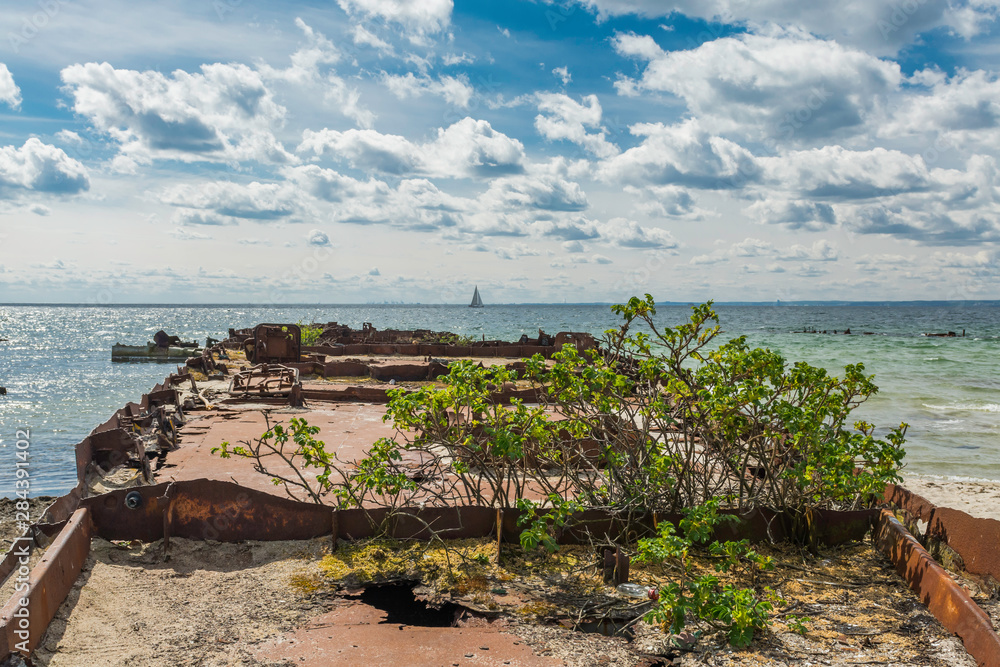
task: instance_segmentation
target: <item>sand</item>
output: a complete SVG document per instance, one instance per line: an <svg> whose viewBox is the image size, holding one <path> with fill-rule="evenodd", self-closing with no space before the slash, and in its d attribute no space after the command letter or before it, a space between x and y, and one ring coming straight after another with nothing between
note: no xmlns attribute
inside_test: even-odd
<svg viewBox="0 0 1000 667"><path fill-rule="evenodd" d="M901 485L938 506L960 510L978 518L1000 519L1000 482L966 477L906 475Z"/></svg>

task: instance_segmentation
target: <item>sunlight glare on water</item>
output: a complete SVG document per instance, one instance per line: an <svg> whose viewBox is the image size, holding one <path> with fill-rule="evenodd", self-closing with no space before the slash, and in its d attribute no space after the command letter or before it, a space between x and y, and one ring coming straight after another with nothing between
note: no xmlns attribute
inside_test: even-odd
<svg viewBox="0 0 1000 667"><path fill-rule="evenodd" d="M73 446L126 402L137 400L174 368L167 364L111 364L110 351L113 343L146 343L158 329L203 343L206 337L225 338L229 327L244 328L263 322L342 322L358 329L366 321L379 328L423 328L489 339L515 340L523 334L536 335L539 327L547 332L586 331L598 334L618 323L607 306L573 305L529 306L491 306L481 309L453 306L350 305L286 307L238 306L178 307L0 306L0 357L0 384L9 390L0 402L0 495L12 496L15 431L30 428L32 494L62 494L75 484ZM1000 307L720 306L718 310L725 340L745 333L751 344L780 351L789 361L806 361L839 374L847 363L863 362L882 391L858 411L858 416L885 428L908 421L908 472L1000 479ZM657 320L664 325L680 324L691 312L686 306L659 307ZM927 338L920 333L964 330L966 338ZM848 327L853 335L792 333L811 329L843 332Z"/></svg>

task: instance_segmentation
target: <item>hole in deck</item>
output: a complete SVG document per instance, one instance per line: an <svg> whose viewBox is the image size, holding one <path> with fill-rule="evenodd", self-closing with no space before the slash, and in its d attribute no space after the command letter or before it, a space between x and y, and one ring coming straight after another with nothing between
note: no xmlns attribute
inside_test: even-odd
<svg viewBox="0 0 1000 667"><path fill-rule="evenodd" d="M469 610L461 605L449 602L442 603L439 607L430 606L424 601L417 599L413 590L418 582L398 582L393 583L368 586L357 598L364 603L387 613L387 618L380 623L389 624L398 624L422 627L455 627L458 621L464 617Z"/></svg>
<svg viewBox="0 0 1000 667"><path fill-rule="evenodd" d="M600 634L607 637L622 637L630 641L634 639L635 633L633 626L630 620L606 618L596 619L585 619L575 625L574 629L581 632Z"/></svg>

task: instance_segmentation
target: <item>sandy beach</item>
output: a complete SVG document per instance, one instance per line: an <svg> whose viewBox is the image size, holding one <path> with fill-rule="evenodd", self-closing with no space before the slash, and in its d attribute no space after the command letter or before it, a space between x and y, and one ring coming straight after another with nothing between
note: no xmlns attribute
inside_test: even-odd
<svg viewBox="0 0 1000 667"><path fill-rule="evenodd" d="M988 518L1000 520L1000 482L966 477L905 475L902 485L913 492L922 496L936 505L960 510L979 518Z"/></svg>

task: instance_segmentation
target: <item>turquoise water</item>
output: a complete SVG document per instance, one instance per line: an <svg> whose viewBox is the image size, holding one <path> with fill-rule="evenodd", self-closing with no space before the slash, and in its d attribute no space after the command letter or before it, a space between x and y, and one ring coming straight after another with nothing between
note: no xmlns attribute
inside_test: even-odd
<svg viewBox="0 0 1000 667"><path fill-rule="evenodd" d="M515 339L541 328L550 333L567 330L599 333L617 323L607 306L489 306L481 310L458 306L344 306L284 307L239 306L177 307L0 306L0 359L0 386L8 387L8 396L0 396L0 495L13 495L16 430L31 429L31 494L66 492L75 482L73 446L129 400L135 400L170 372L172 365L110 363L110 347L117 342L145 342L160 328L186 339L224 338L229 327L248 327L261 322L338 321L357 328L370 321L378 328L427 328L486 338ZM909 422L907 471L920 474L961 476L1000 480L1000 308L991 306L719 306L718 310L725 338L746 334L752 344L779 350L791 361L802 360L837 372L847 363L863 362L882 391L858 411L858 416L883 427ZM678 307L661 307L657 318L664 324L680 323L691 311ZM876 336L795 334L803 329L842 330L848 327L854 332L872 331ZM926 338L921 332L966 331L966 338Z"/></svg>

